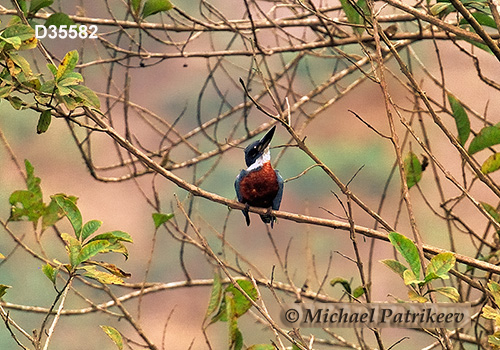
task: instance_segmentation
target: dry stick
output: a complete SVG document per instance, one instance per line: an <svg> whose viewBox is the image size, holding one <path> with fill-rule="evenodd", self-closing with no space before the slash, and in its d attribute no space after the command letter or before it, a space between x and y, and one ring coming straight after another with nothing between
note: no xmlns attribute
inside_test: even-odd
<svg viewBox="0 0 500 350"><path fill-rule="evenodd" d="M121 136L101 118L97 110L92 110L86 107L84 108L90 120L91 119L119 144L129 152L136 156L143 164L183 189L197 196L205 198L211 201L225 205L233 209L241 210L245 209L245 205L241 203L202 189L187 182L159 165ZM350 230L350 224L336 220L326 219L281 211L270 211L274 216L299 223L305 223L348 231ZM479 269L500 275L500 267L457 253L453 253L457 261ZM387 234L382 232L357 225L355 225L355 231L367 237L370 237L389 242ZM325 168L336 178L345 190L345 186L333 174L305 145L291 129L295 139L299 141L309 155L319 162L320 167ZM423 249L427 253L437 254L450 251L424 244ZM249 207L249 211L258 214L264 215L268 213L268 208ZM390 230L390 226L382 219L380 219ZM269 127L271 124L264 124L263 127ZM356 198L359 201L355 196L351 194L352 199Z"/></svg>
<svg viewBox="0 0 500 350"><path fill-rule="evenodd" d="M437 124L452 144L458 151L463 159L467 162L473 171L482 182L496 195L500 198L500 189L496 183L492 180L490 176L483 174L475 159L470 156L457 139L448 129L432 107L429 99L424 91L420 87L418 83L408 69L392 43L387 37L383 31L380 32L380 37L389 48L396 59L403 73L407 78L415 91L419 96L423 102L426 108L431 115L435 124ZM497 230L500 230L500 226L482 206L482 205L473 198L447 170L441 169L447 178L458 188L463 192L482 214L494 225ZM415 134L414 137L420 144L421 142ZM435 157L427 151L429 156L435 159ZM400 115L400 120L405 124L401 116Z"/></svg>
<svg viewBox="0 0 500 350"><path fill-rule="evenodd" d="M164 291L189 287L204 286L213 286L213 279L194 279L190 281L178 281L174 282L149 284L144 291L140 290L142 283L133 284L132 287L139 289L116 298L118 301L123 302L136 298L141 294L149 294ZM61 316L83 315L108 309L116 305L115 300L111 300L104 303L80 309L66 309L61 312ZM47 314L51 309L41 307L21 305L2 301L0 307L26 312L40 313ZM289 285L281 282L260 278L255 279L258 284L265 286L291 294L295 294L295 289ZM300 290L301 296L315 301L319 301L325 303L329 303L338 302L338 300L323 294L318 294L312 291L307 291ZM222 284L227 284L231 281L227 279L221 281ZM245 277L234 277L235 280L246 279ZM125 284L121 287L130 287L130 285ZM122 317L122 315L116 315L114 316Z"/></svg>
<svg viewBox="0 0 500 350"><path fill-rule="evenodd" d="M332 170L327 167L305 144L305 138L301 139L292 127L282 119L268 112L252 97L241 79L239 79L247 95L255 105L257 109L276 121L280 121L295 141L298 147L312 159L317 165L321 167L326 174L333 180L340 189L344 195L348 196L353 199L353 201L378 222L388 231L393 231L392 227L379 215L362 202L358 197L354 195L346 185L334 174Z"/></svg>
<svg viewBox="0 0 500 350"><path fill-rule="evenodd" d="M13 332L10 326L11 325L24 335L30 342L36 346L36 339L31 336L10 317L8 311L7 313L1 305L0 306L0 317L2 318L5 323L6 327L10 333L12 337L20 347L27 350L28 348L23 345L16 336Z"/></svg>
<svg viewBox="0 0 500 350"><path fill-rule="evenodd" d="M413 206L407 184L401 147L398 134L397 134L393 115L391 111L391 107L394 107L388 89L387 82L385 78L383 61L381 47L379 27L376 16L372 16L373 26L373 33L376 46L376 58L379 69L379 84L384 97L384 103L391 134L390 140L393 145L397 160L400 177L400 181L402 189L402 194L407 210L414 239L416 241L422 267L422 269L425 269L425 264L424 253L422 247L423 241L417 225L413 209Z"/></svg>
<svg viewBox="0 0 500 350"><path fill-rule="evenodd" d="M187 221L197 236L206 253L212 257L217 263L229 279L236 289L238 289L241 293L256 309L266 320L269 324L272 329L277 332L283 336L289 341L300 349L305 350L309 350L299 343L285 331L279 327L271 317L267 311L263 308L247 294L245 290L240 286L232 276L230 272L225 265L213 251L206 240L201 234L190 218L185 211L183 207L177 197L175 196L178 208L180 209Z"/></svg>
<svg viewBox="0 0 500 350"><path fill-rule="evenodd" d="M146 343L149 349L154 350L158 350L157 346L151 342L144 332L141 326L136 322L132 316L128 311L122 304L120 300L115 296L107 285L103 285L103 289L113 300L115 304L122 312L124 317Z"/></svg>
<svg viewBox="0 0 500 350"><path fill-rule="evenodd" d="M467 31L444 21L434 16L428 15L424 12L420 11L413 7L409 5L398 0L382 0L385 2L409 14L413 15L417 18L421 20L432 24L438 27L444 31L449 33L453 33L459 37L478 42L482 42L481 37L477 34Z"/></svg>
<svg viewBox="0 0 500 350"><path fill-rule="evenodd" d="M462 15L473 28L491 50L497 59L500 61L500 49L498 45L491 37L491 36L486 33L484 29L477 21L472 15L469 11L460 1L456 0L449 0L453 5Z"/></svg>
<svg viewBox="0 0 500 350"><path fill-rule="evenodd" d="M72 281L74 277L74 275L70 275L68 281L64 287L64 291L60 294L61 298L60 303L55 316L51 325L47 333L47 338L44 345L43 350L48 350L48 347L51 339L54 333L55 328L60 318L65 302ZM39 337L41 337L43 330L43 326L40 332ZM56 299L56 302L59 297L59 295Z"/></svg>
<svg viewBox="0 0 500 350"><path fill-rule="evenodd" d="M379 78L380 84L384 97L384 102L391 133L391 138L397 158L403 194L403 198L405 202L410 223L414 238L417 244L418 253L420 257L420 262L423 270L425 270L425 257L422 245L424 244L418 228L408 187L404 166L401 148L399 142L399 138L395 128L395 124L393 115L390 109L395 107L389 94L387 83L384 74L384 68L381 49L379 25L375 16L372 15L374 35L376 46L376 57L379 68L380 77ZM452 345L448 335L444 329L440 329L438 333L442 339L443 345L446 349L452 349ZM430 298L432 302L436 302L434 296L430 293ZM427 287L429 291L432 288L429 283Z"/></svg>

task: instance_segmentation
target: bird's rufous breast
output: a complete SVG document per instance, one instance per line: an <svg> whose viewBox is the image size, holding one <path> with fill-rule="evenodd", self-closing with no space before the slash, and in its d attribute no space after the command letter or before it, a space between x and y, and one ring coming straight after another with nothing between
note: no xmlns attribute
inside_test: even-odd
<svg viewBox="0 0 500 350"><path fill-rule="evenodd" d="M277 194L279 188L276 174L270 163L271 162L266 162L261 168L250 172L240 181L240 192L243 198L243 203L247 203L251 206L264 207L271 207L273 200Z"/></svg>

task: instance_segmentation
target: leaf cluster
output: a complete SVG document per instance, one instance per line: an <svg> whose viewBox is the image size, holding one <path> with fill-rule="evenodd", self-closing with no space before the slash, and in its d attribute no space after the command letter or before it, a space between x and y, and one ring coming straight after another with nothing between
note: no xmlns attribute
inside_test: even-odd
<svg viewBox="0 0 500 350"><path fill-rule="evenodd" d="M20 221L24 220L31 221L36 229L41 218L42 224L42 232L49 227L54 225L64 217L68 218L73 230L74 235L62 232L61 237L65 242L69 260L69 264L64 265L56 261L56 269L50 264L46 264L42 269L45 275L55 284L58 270L63 265L71 274L81 270L84 276L95 279L103 283L116 284L123 284L123 278L131 276L112 264L90 260L99 253L117 252L128 258L128 252L124 243L132 243L132 238L128 233L121 231L111 231L94 235L103 223L98 220L91 220L83 224L82 216L77 204L77 197L61 194L53 195L49 204L44 204L40 178L35 176L33 167L27 159L25 163L26 171L26 181L27 189L14 191L10 196L9 201L12 206L9 221ZM97 266L106 271L98 270Z"/></svg>
<svg viewBox="0 0 500 350"><path fill-rule="evenodd" d="M209 303L205 318L206 319L212 315L207 326L216 322L227 322L229 333L228 348L231 350L240 350L243 346L243 335L239 329L237 320L251 308L252 304L242 292L232 284L224 288L219 274L215 274ZM238 280L237 283L252 300L256 300L258 295L257 291L251 281L247 280ZM269 345L264 345L255 345L250 349L261 350L274 349Z"/></svg>
<svg viewBox="0 0 500 350"><path fill-rule="evenodd" d="M460 296L457 290L453 287L449 287L429 288L424 292L426 286L430 286L431 282L439 279L444 280L449 279L448 271L455 265L456 260L453 254L448 252L438 254L432 258L426 267L423 280L421 277L421 262L417 247L411 240L396 232L390 232L389 239L392 244L410 266L406 266L398 261L390 259L380 261L402 278L405 284L409 289L408 295L410 300L420 302L428 302L429 300L426 295L432 292L436 292L448 298L453 301L458 302Z"/></svg>

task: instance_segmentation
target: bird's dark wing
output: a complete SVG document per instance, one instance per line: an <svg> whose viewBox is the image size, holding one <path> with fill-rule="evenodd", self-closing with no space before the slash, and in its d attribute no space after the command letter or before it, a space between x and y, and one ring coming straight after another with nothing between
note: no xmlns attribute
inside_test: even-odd
<svg viewBox="0 0 500 350"><path fill-rule="evenodd" d="M278 186L278 192L273 201L272 206L273 210L279 210L282 198L283 193L284 181L280 174L278 170L275 170L276 176L277 176Z"/></svg>
<svg viewBox="0 0 500 350"><path fill-rule="evenodd" d="M243 202L243 197L240 190L240 183L244 176L246 176L247 172L246 170L241 170L240 174L236 177L234 185L237 196L237 198L239 202ZM247 210L243 209L245 210L242 210L243 214L245 217L247 226L251 225L250 224L250 218Z"/></svg>
<svg viewBox="0 0 500 350"><path fill-rule="evenodd" d="M234 185L238 201L242 203L243 199L242 195L240 191L240 183L243 178L246 174L247 173L245 170L241 170L240 174L236 177Z"/></svg>

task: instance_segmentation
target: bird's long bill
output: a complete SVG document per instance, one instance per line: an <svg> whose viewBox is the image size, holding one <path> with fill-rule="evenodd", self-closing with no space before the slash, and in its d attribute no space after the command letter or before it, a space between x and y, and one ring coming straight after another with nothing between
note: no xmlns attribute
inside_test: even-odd
<svg viewBox="0 0 500 350"><path fill-rule="evenodd" d="M273 137L276 127L276 125L274 125L264 136L259 142L258 146L258 150L259 152L263 152L269 145Z"/></svg>

